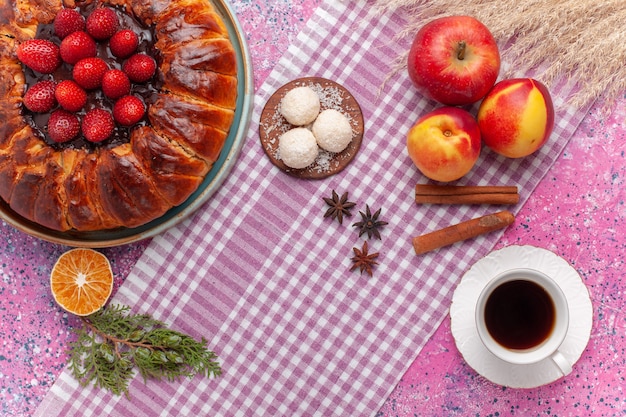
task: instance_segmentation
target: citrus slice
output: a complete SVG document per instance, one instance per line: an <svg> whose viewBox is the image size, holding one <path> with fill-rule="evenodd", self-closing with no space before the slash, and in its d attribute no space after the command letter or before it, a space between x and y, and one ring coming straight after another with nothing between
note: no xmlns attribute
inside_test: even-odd
<svg viewBox="0 0 626 417"><path fill-rule="evenodd" d="M92 249L78 248L64 253L57 261L52 269L50 282L53 296L56 302L67 311L79 316L87 316L99 310L107 301L112 291L113 285L113 276L109 260L102 254Z"/></svg>

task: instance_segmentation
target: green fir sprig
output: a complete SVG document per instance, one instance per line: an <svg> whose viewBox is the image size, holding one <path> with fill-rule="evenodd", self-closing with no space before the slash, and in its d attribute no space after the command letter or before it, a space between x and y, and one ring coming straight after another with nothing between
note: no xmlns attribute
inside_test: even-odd
<svg viewBox="0 0 626 417"><path fill-rule="evenodd" d="M145 382L149 379L174 381L182 377L193 377L197 374L216 377L221 375L221 369L215 353L207 349L207 342L203 337L200 342L189 336L167 328L164 324L148 315L136 314L129 314L130 306L112 305L86 317L82 317L83 326L74 330L79 338L70 344L69 369L82 386L87 386L90 382L117 395L124 394L128 397L128 386L134 374L133 369L137 368Z"/></svg>

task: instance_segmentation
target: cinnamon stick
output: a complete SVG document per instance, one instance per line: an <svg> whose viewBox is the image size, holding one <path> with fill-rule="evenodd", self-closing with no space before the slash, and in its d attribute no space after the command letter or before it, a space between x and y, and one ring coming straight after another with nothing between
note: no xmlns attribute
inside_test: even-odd
<svg viewBox="0 0 626 417"><path fill-rule="evenodd" d="M413 238L412 242L416 254L418 255L471 238L493 231L504 228L513 223L515 219L514 215L508 211L502 211L496 213L476 218Z"/></svg>
<svg viewBox="0 0 626 417"><path fill-rule="evenodd" d="M516 186L459 186L445 185L417 184L415 190L415 201L419 204L515 204L519 202L519 194Z"/></svg>

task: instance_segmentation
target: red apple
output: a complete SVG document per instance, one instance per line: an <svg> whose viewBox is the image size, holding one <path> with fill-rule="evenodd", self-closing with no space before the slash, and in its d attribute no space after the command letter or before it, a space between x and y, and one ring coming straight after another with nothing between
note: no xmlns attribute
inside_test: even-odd
<svg viewBox="0 0 626 417"><path fill-rule="evenodd" d="M546 143L554 127L554 107L549 91L543 83L530 78L504 80L496 84L484 99L480 106L477 117L482 137L486 145L496 152L507 157L514 158L524 157L533 153Z"/></svg>
<svg viewBox="0 0 626 417"><path fill-rule="evenodd" d="M485 96L495 83L500 69L500 55L495 39L487 27L475 18L467 16L450 16L436 19L423 26L416 34L408 56L408 74L419 91L425 96L447 105L463 105L475 103Z"/></svg>
<svg viewBox="0 0 626 417"><path fill-rule="evenodd" d="M447 182L457 180L469 172L475 164L479 156L481 148L481 137L479 128L475 119L468 111L454 107L442 107L422 116L409 130L407 138L407 150L410 157L419 170L427 177L436 181Z"/></svg>

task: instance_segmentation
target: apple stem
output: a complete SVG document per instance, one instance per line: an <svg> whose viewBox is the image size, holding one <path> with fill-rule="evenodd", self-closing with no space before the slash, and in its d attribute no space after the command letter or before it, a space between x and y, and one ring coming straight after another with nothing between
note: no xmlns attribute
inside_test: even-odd
<svg viewBox="0 0 626 417"><path fill-rule="evenodd" d="M466 43L465 41L461 41L458 43L457 50L457 59L460 60L464 60L466 49L467 44Z"/></svg>

